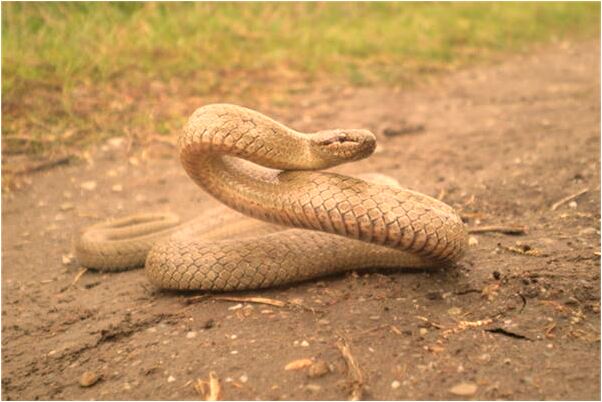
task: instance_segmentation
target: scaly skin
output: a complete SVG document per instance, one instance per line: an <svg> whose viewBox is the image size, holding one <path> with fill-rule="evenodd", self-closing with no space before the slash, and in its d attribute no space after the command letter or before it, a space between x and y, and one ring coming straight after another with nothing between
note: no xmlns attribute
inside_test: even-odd
<svg viewBox="0 0 602 402"><path fill-rule="evenodd" d="M172 215L154 216L152 222L128 227L124 221L96 225L82 235L76 249L82 265L103 269L124 269L143 264L140 255L146 255L146 274L153 283L161 288L222 291L261 288L295 282L342 271L368 267L422 267L453 263L461 257L466 248L467 232L460 218L451 207L431 197L392 185L384 178L369 181L332 173L313 171L368 156L374 149L375 137L365 130L331 130L308 134L296 132L255 111L232 105L219 104L202 107L193 113L179 140L180 158L186 171L196 184L226 205L248 216L271 223L270 225L224 210L212 213L180 227Z"/></svg>

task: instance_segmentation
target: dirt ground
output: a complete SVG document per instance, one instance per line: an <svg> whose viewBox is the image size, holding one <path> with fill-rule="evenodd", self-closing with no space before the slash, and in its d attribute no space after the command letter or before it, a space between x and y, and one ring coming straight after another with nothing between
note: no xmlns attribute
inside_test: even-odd
<svg viewBox="0 0 602 402"><path fill-rule="evenodd" d="M376 171L396 177L403 185L440 198L459 209L469 225L525 225L527 234L474 233L469 254L451 270L355 272L278 289L238 293L236 297L265 297L291 303L281 307L164 291L153 288L140 270L114 274L87 272L71 287L81 267L72 258L72 239L77 230L102 219L140 211L173 210L188 218L215 204L186 177L171 146L160 142L128 149L127 141L113 140L94 149L88 161L62 166L26 177L24 187L2 196L2 399L199 399L193 382L214 372L220 380L223 399L347 399L355 385L366 399L600 399L600 44L596 41L576 44L565 43L525 56L516 56L500 64L465 70L409 92L386 88L343 89L308 93L288 107L261 110L300 130L342 127L367 127L377 134L380 146L371 158L335 169L348 174ZM364 377L354 381L336 342L346 342ZM313 369L285 370L286 364L299 359L314 359ZM100 377L94 385L81 387L80 379L87 370ZM552 210L553 203L586 189L584 193Z"/></svg>

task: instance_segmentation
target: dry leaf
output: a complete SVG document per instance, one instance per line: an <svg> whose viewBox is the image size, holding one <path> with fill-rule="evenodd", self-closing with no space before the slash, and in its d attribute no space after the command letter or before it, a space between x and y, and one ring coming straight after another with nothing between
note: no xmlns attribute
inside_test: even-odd
<svg viewBox="0 0 602 402"><path fill-rule="evenodd" d="M199 393L200 397L205 401L214 401L221 400L221 387L216 373L212 371L209 374L209 380L206 381L198 378L194 385L195 390Z"/></svg>

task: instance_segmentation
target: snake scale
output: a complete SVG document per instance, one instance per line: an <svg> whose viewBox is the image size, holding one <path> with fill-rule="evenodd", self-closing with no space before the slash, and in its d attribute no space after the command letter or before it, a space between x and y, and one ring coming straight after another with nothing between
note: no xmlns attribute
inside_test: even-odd
<svg viewBox="0 0 602 402"><path fill-rule="evenodd" d="M150 281L160 288L223 291L262 288L295 282L343 271L372 267L423 267L453 263L462 256L466 248L467 232L458 214L449 206L431 197L400 187L385 176L376 175L365 179L346 176L320 170L370 156L376 145L375 135L366 130L327 130L310 133L297 132L253 110L229 104L211 104L197 109L187 122L178 141L180 160L189 177L200 187L227 206L209 212L181 225L177 216L169 213L137 215L94 225L82 231L76 242L76 254L82 266L103 270L121 270L143 266Z"/></svg>

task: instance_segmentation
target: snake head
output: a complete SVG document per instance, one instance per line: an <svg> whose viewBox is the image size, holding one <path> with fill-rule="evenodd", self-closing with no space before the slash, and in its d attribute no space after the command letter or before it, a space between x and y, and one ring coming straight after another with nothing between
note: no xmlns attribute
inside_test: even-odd
<svg viewBox="0 0 602 402"><path fill-rule="evenodd" d="M322 168L334 166L347 162L365 158L372 154L376 145L376 138L370 131L363 129L354 129L346 130L339 129L335 130L326 130L315 133L312 137L312 146L316 159L323 164Z"/></svg>

